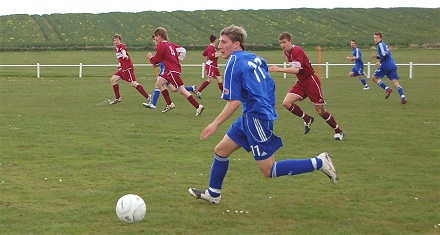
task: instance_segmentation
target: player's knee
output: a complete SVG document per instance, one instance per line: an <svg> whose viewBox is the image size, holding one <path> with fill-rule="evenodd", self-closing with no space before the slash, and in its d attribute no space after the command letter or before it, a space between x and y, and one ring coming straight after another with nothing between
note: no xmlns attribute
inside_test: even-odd
<svg viewBox="0 0 440 235"><path fill-rule="evenodd" d="M131 86L134 88L136 88L139 84L136 82L131 82Z"/></svg>
<svg viewBox="0 0 440 235"><path fill-rule="evenodd" d="M118 76L113 76L110 78L110 82L111 80L112 85L116 84L119 78Z"/></svg>
<svg viewBox="0 0 440 235"><path fill-rule="evenodd" d="M271 171L269 170L270 171L264 170L261 171L263 176L266 178L271 178Z"/></svg>
<svg viewBox="0 0 440 235"><path fill-rule="evenodd" d="M322 117L325 115L326 111L323 107L322 109L318 109L316 110L318 114Z"/></svg>
<svg viewBox="0 0 440 235"><path fill-rule="evenodd" d="M281 104L285 107L283 108L289 109L290 109L290 108L292 105L292 103L288 102L284 102Z"/></svg>

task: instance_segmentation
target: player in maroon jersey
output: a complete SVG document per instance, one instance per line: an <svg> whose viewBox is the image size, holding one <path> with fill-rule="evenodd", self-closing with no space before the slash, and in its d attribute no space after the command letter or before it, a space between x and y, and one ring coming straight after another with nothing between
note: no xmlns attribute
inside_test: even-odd
<svg viewBox="0 0 440 235"><path fill-rule="evenodd" d="M143 86L136 81L133 64L129 55L126 47L121 41L121 37L118 33L113 36L113 41L116 48L116 56L119 62L118 67L117 65L118 70L111 78L111 82L115 95L115 99L109 103L112 104L116 104L122 101L121 94L120 96L118 81L121 80L127 81L145 97L147 101L147 103L151 102L151 96L144 90Z"/></svg>
<svg viewBox="0 0 440 235"><path fill-rule="evenodd" d="M338 125L334 118L324 107L325 103L321 87L320 79L317 77L309 59L302 48L293 44L291 33L284 32L279 35L279 43L292 67L286 68L281 68L274 65L268 68L270 72L278 72L296 74L297 80L295 84L286 95L283 101L283 106L293 114L304 119L305 129L304 134L307 134L310 130L311 125L314 121L314 118L305 113L299 106L295 104L297 101L301 101L308 97L313 103L318 114L326 121L329 126L333 128L335 132L334 137L335 140L342 140L344 136L342 129Z"/></svg>
<svg viewBox="0 0 440 235"><path fill-rule="evenodd" d="M223 83L221 75L218 66L218 56L220 55L216 50L217 37L211 33L210 38L210 43L204 51L202 55L206 57L207 59L205 66L206 73L208 78L202 83L198 89L194 91L198 98L201 98L201 93L215 78L217 81L218 87L222 93L223 89Z"/></svg>
<svg viewBox="0 0 440 235"><path fill-rule="evenodd" d="M168 35L166 29L162 27L158 27L153 33L158 43L156 47L156 53L154 56L150 51L147 55L150 61L150 63L154 65L162 62L165 67L165 70L161 78L157 79L156 85L160 90L167 104L162 112L167 112L175 107L175 106L171 99L168 91L166 85L167 82L170 82L174 87L178 88L180 94L186 97L189 102L193 105L196 110L196 116L200 115L204 109L204 106L198 103L196 99L185 88L183 79L181 77L181 66L176 48L181 47L178 45L168 41Z"/></svg>

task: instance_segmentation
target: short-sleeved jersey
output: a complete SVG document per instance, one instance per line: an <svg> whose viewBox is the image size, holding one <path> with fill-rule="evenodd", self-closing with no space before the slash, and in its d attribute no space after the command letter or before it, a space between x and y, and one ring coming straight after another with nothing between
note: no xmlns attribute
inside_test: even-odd
<svg viewBox="0 0 440 235"><path fill-rule="evenodd" d="M240 100L242 103L242 107L243 113L259 119L270 120L274 120L278 118L275 108L275 102L276 98L275 93L275 83L268 71L268 67L266 62L263 58L259 57L254 54L243 51L235 51L227 60L224 76L224 87L222 95L222 99L229 100Z"/></svg>
<svg viewBox="0 0 440 235"><path fill-rule="evenodd" d="M386 70L392 70L397 69L397 66L394 60L386 43L382 41L380 41L377 45L378 53L381 64L380 68Z"/></svg>
<svg viewBox="0 0 440 235"><path fill-rule="evenodd" d="M354 49L353 47L352 54L355 58L355 67L358 68L362 68L364 67L364 63L363 62L361 50L357 47L355 47Z"/></svg>
<svg viewBox="0 0 440 235"><path fill-rule="evenodd" d="M218 57L216 57L216 50L214 45L210 44L209 44L207 48L204 51L202 55L208 58L206 64L216 67L218 67Z"/></svg>
<svg viewBox="0 0 440 235"><path fill-rule="evenodd" d="M181 67L180 62L178 57L179 53L175 49L182 46L166 41L163 41L157 45L156 48L156 54L152 57L150 59L150 63L153 64L157 64L163 62L163 63L165 67L165 72L163 73L167 74L170 72L174 72L181 73Z"/></svg>
<svg viewBox="0 0 440 235"><path fill-rule="evenodd" d="M294 45L293 45L290 51L284 51L289 63L292 65L294 64L300 67L300 71L299 72L296 76L298 80L303 80L308 78L315 73L315 72L311 64L309 59L302 48L298 46Z"/></svg>
<svg viewBox="0 0 440 235"><path fill-rule="evenodd" d="M128 51L125 45L121 43L116 47L116 56L123 70L133 67L133 62L132 64L131 58L129 55ZM128 57L128 59L124 59L122 58L123 56L122 51L125 50Z"/></svg>

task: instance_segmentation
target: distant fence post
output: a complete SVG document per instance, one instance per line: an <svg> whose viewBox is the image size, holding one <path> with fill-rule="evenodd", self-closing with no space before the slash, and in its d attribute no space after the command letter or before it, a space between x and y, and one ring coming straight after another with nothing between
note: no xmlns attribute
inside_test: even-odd
<svg viewBox="0 0 440 235"><path fill-rule="evenodd" d="M371 76L370 77L371 72L370 65L371 67L371 63L369 61L368 63L367 67L368 65L367 73L367 77L370 78Z"/></svg>
<svg viewBox="0 0 440 235"><path fill-rule="evenodd" d="M201 77L204 78L205 74L205 63L202 63L202 73Z"/></svg>
<svg viewBox="0 0 440 235"><path fill-rule="evenodd" d="M37 63L37 78L40 78L40 65L41 64Z"/></svg>
<svg viewBox="0 0 440 235"><path fill-rule="evenodd" d="M285 61L283 64L283 68L286 68L287 67L287 63ZM283 75L283 78L287 78L287 74L285 72Z"/></svg>
<svg viewBox="0 0 440 235"><path fill-rule="evenodd" d="M82 63L80 63L79 68L79 78L82 78Z"/></svg>
<svg viewBox="0 0 440 235"><path fill-rule="evenodd" d="M329 78L329 62L326 62L326 78Z"/></svg>
<svg viewBox="0 0 440 235"><path fill-rule="evenodd" d="M409 78L412 79L412 77L413 71L412 73L413 69L413 65L411 61L409 64Z"/></svg>

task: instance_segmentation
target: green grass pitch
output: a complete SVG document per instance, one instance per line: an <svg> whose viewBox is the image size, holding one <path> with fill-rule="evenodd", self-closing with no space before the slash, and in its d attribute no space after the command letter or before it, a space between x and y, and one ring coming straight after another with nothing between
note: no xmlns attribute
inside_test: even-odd
<svg viewBox="0 0 440 235"><path fill-rule="evenodd" d="M309 99L300 104L303 110L316 117L311 132L304 136L302 120L288 113L281 105L282 98L295 81L291 76L285 80L280 73L273 75L277 85L277 109L279 117L275 124L275 133L283 138L284 146L276 154L276 159L313 157L324 151L331 153L341 180L334 186L322 172L270 179L263 178L251 154L241 150L232 155L229 171L224 183L222 204L214 205L190 197L187 191L189 187L207 188L214 147L239 114L235 115L222 126L218 132L205 141L199 140L199 134L217 115L225 104L215 83L206 88L200 101L206 108L201 116L195 117L195 110L180 94L170 93L177 107L166 114L160 112L164 105L163 97L159 98L158 109L152 110L142 107L143 97L126 82L120 83L123 102L112 106L107 102L114 97L109 78L115 69L107 68L88 72L86 77L78 78L75 70L53 70L46 68L42 78L36 79L34 70L1 68L0 76L0 234L324 234L438 234L440 230L440 198L439 187L440 151L439 70L436 66L417 69L413 79L408 78L407 69L399 67L401 82L408 98L408 105L401 105L396 91L388 100L384 99L385 92L368 79L371 89L364 92L358 79L346 77L351 67L332 68L331 78L321 80L328 110L344 130L346 137L343 141L333 141L333 131L315 112ZM147 216L138 224L122 224L116 216L115 205L120 196L128 193L139 194L147 203ZM154 70L146 67L136 70L139 82L151 93L154 87ZM184 67L183 76L187 85L201 85L200 69ZM276 53L268 52L269 63L284 62L281 51ZM10 56L16 64L36 63L21 52L22 58ZM108 60L89 61L98 64L115 63L113 52L107 52ZM330 52L329 58L345 58L347 51ZM75 52L72 60L64 63L75 63L82 59ZM195 59L189 58L190 63L203 63L198 53ZM408 57L402 52L396 53L401 62ZM62 52L56 52L51 57L63 57ZM137 55L139 64L146 53ZM432 61L439 55L435 52Z"/></svg>

